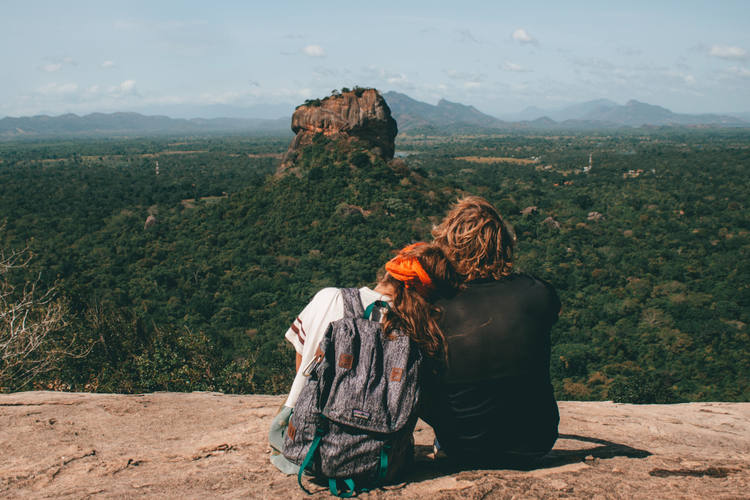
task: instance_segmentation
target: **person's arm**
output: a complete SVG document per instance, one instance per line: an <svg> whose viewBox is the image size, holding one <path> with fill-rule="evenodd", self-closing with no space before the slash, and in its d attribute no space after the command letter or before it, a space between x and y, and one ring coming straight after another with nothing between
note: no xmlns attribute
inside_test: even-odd
<svg viewBox="0 0 750 500"><path fill-rule="evenodd" d="M333 288L325 288L320 290L294 320L285 334L285 338L293 345L298 356L296 366L299 370L299 356L302 361L306 361L311 357L320 341L330 321L343 317L343 302L339 289Z"/></svg>
<svg viewBox="0 0 750 500"><path fill-rule="evenodd" d="M296 352L295 361L296 375L291 387L289 396L286 403L288 407L293 407L306 379L301 372L302 367L307 366L314 356L317 348L330 322L343 317L343 301L340 290L335 288L325 288L318 292L312 300L296 318L284 336L294 347Z"/></svg>

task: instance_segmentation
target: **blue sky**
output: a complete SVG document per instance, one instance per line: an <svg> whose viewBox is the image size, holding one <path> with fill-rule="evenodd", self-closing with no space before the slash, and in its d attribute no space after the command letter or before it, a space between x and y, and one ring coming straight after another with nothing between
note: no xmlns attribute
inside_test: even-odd
<svg viewBox="0 0 750 500"><path fill-rule="evenodd" d="M0 83L0 116L102 112L128 110L188 117L221 113L231 108L249 108L262 117L279 117L307 98L328 95L332 89L357 85L401 92L434 104L441 98L470 105L498 117L533 105L547 109L604 97L620 103L635 99L686 113L750 111L750 1L567 1L563 2L441 1L362 2L262 1L66 1L2 0L0 7L0 62L4 71Z"/></svg>

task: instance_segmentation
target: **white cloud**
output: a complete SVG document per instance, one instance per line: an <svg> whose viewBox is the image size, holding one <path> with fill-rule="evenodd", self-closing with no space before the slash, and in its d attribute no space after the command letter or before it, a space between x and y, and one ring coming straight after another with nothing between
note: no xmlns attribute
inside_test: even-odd
<svg viewBox="0 0 750 500"><path fill-rule="evenodd" d="M723 59L736 60L744 60L747 56L747 51L741 47L733 46L717 45L713 45L709 51L709 55L715 57Z"/></svg>
<svg viewBox="0 0 750 500"><path fill-rule="evenodd" d="M515 30L512 34L512 38L516 41L523 44L534 44L538 43L536 39L529 34L525 29L521 28Z"/></svg>
<svg viewBox="0 0 750 500"><path fill-rule="evenodd" d="M237 102L242 96L247 94L236 91L226 91L222 92L207 92L200 95L198 101L204 104L227 104Z"/></svg>
<svg viewBox="0 0 750 500"><path fill-rule="evenodd" d="M688 74L678 71L664 71L663 74L668 79L680 81L687 85L692 85L696 83L696 79L692 74Z"/></svg>
<svg viewBox="0 0 750 500"><path fill-rule="evenodd" d="M70 57L47 57L44 59L48 62L38 67L43 71L50 73L57 72L61 70L65 66L77 66L76 61Z"/></svg>
<svg viewBox="0 0 750 500"><path fill-rule="evenodd" d="M729 72L730 72L735 75L745 78L750 78L750 70L744 67L737 66L733 66L729 68Z"/></svg>
<svg viewBox="0 0 750 500"><path fill-rule="evenodd" d="M471 73L458 71L451 69L445 71L448 77L455 80L462 80L480 82L485 80L485 75L481 73Z"/></svg>
<svg viewBox="0 0 750 500"><path fill-rule="evenodd" d="M503 70L513 72L528 72L531 70L526 69L520 65L509 61L505 61L502 67Z"/></svg>
<svg viewBox="0 0 750 500"><path fill-rule="evenodd" d="M379 81L393 85L397 85L402 88L410 88L413 86L409 79L405 74L398 72L374 66L363 68L357 79L363 82L372 82L371 85L377 86L376 82Z"/></svg>
<svg viewBox="0 0 750 500"><path fill-rule="evenodd" d="M325 57L325 52L322 46L316 45L306 45L302 50L303 53L311 57Z"/></svg>
<svg viewBox="0 0 750 500"><path fill-rule="evenodd" d="M75 83L66 83L62 84L54 83L50 83L43 86L38 89L38 93L45 95L55 95L70 94L75 93L78 89L78 85Z"/></svg>
<svg viewBox="0 0 750 500"><path fill-rule="evenodd" d="M46 72L55 72L59 71L62 67L62 63L49 63L42 66L41 69Z"/></svg>
<svg viewBox="0 0 750 500"><path fill-rule="evenodd" d="M104 69L108 69L114 67L115 65L115 63L114 62L110 60L106 60L101 63L100 67Z"/></svg>
<svg viewBox="0 0 750 500"><path fill-rule="evenodd" d="M116 97L121 97L129 95L136 95L136 82L133 80L125 80L118 85L112 86L108 88L108 92L111 96Z"/></svg>
<svg viewBox="0 0 750 500"><path fill-rule="evenodd" d="M400 74L390 76L386 78L386 81L391 84L404 84L408 83L408 79L404 74L398 73Z"/></svg>
<svg viewBox="0 0 750 500"><path fill-rule="evenodd" d="M481 73L475 73L459 71L452 69L444 70L444 72L448 78L457 82L449 86L455 89L460 88L468 90L469 89L476 89L482 87L482 82L486 82L486 75Z"/></svg>
<svg viewBox="0 0 750 500"><path fill-rule="evenodd" d="M120 85L120 89L125 93L129 93L134 91L136 82L133 80L124 80Z"/></svg>

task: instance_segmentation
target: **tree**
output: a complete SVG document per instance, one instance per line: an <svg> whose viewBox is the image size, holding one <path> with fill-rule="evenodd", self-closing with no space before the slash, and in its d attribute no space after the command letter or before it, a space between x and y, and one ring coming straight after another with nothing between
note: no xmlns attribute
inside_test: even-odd
<svg viewBox="0 0 750 500"><path fill-rule="evenodd" d="M11 272L26 269L31 258L30 252L26 250L20 252L14 251L8 254L0 251L0 391L22 389L37 376L54 368L61 358L72 353L55 345L52 334L66 327L66 307L64 301L56 296L54 287L43 291L38 290L39 279L19 287L13 284L9 276Z"/></svg>

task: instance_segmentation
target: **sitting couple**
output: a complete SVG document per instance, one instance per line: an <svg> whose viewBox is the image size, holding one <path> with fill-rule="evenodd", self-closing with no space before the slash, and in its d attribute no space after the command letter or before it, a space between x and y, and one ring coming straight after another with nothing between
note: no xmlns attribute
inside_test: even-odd
<svg viewBox="0 0 750 500"><path fill-rule="evenodd" d="M410 337L420 349L425 359L420 379L421 393L418 416L434 428L436 449L462 467L523 467L531 465L551 449L556 439L559 415L549 376L550 331L558 316L560 304L555 291L547 284L528 275L512 272L514 236L493 206L480 197L468 197L459 201L433 231L434 242L410 245L385 266L386 273L374 289L360 288L359 295L364 309L379 300L390 304L390 310L383 315L383 330L387 336L395 328ZM297 473L299 467L279 453L283 446L283 434L298 397L306 381L306 368L315 362L316 351L330 323L344 317L344 299L340 289L327 288L320 291L293 322L285 337L295 347L297 373L285 404L273 422L269 437L273 450L271 461L287 474Z"/></svg>

